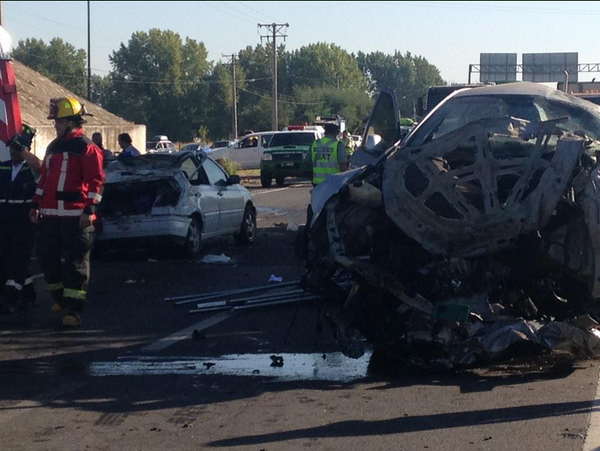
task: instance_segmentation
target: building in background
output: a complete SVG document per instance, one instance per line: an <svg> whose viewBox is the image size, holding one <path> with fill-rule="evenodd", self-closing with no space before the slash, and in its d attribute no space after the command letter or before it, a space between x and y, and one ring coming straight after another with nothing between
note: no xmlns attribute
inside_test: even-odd
<svg viewBox="0 0 600 451"><path fill-rule="evenodd" d="M102 133L104 146L112 151L120 151L117 141L118 134L129 133L136 148L141 149L146 149L146 126L127 121L76 95L67 89L21 63L13 60L15 75L21 110L22 121L36 129L37 133L33 143L32 150L37 157L43 158L47 145L54 139L56 135L52 121L47 119L50 98L61 97L76 97L93 116L86 116L87 123L83 127L88 138L95 132ZM8 160L8 152L0 155L0 161Z"/></svg>

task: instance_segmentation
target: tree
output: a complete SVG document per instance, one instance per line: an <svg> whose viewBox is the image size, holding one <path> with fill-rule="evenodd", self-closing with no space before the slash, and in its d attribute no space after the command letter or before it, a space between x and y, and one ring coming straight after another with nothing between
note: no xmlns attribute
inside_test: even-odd
<svg viewBox="0 0 600 451"><path fill-rule="evenodd" d="M211 65L207 60L207 52L204 44L188 38L183 42L179 34L166 30L152 29L148 32L137 32L133 34L127 45L121 44L120 48L111 55L113 92L109 99L109 108L114 112L132 121L147 124L150 134L168 134L173 140L190 141L196 136L200 127L205 121L205 106L207 102L208 88L207 78L210 74Z"/></svg>
<svg viewBox="0 0 600 451"><path fill-rule="evenodd" d="M317 43L306 46L292 52L282 55L282 74L284 81L283 86L288 88L283 90L288 94L298 87L309 87L313 88L322 87L350 90L356 92L364 92L368 87L355 57L335 44Z"/></svg>
<svg viewBox="0 0 600 451"><path fill-rule="evenodd" d="M414 115L414 108L417 99L425 94L429 86L446 84L440 75L439 69L420 56L413 56L409 51L404 55L397 51L392 55L388 55L381 52L373 52L369 54L359 52L357 56L358 63L367 81L369 93L373 94L383 88L393 89L398 99L401 116L411 117Z"/></svg>
<svg viewBox="0 0 600 451"><path fill-rule="evenodd" d="M82 49L77 49L72 45L59 38L53 38L47 45L43 40L32 38L19 41L17 46L13 51L12 55L14 59L37 71L80 96L87 96L86 69L87 53Z"/></svg>
<svg viewBox="0 0 600 451"><path fill-rule="evenodd" d="M305 122L312 123L317 115L339 115L346 119L348 128L352 132L362 132L361 127L364 120L369 114L373 104L373 100L366 92L358 93L348 90L339 90L326 87L310 88L312 87L303 87L296 90L298 102L294 112L293 123L301 123Z"/></svg>

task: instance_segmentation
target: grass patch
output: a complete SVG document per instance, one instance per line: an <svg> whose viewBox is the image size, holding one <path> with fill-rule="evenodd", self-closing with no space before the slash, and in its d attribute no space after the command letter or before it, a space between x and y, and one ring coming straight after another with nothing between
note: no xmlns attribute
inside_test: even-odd
<svg viewBox="0 0 600 451"><path fill-rule="evenodd" d="M228 158L223 158L221 159L215 160L225 169L228 174L233 175L240 175L240 165L237 163L233 161Z"/></svg>

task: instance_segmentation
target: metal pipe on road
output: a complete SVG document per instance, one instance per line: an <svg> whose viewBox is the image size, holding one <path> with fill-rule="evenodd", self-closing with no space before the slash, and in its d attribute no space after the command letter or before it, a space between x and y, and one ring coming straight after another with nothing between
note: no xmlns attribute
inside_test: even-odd
<svg viewBox="0 0 600 451"><path fill-rule="evenodd" d="M225 297L230 295L234 295L264 290L271 290L276 288L287 287L297 285L299 286L300 282L299 280L295 281L272 284L263 286L231 290L227 290L203 294L183 295L185 296L171 297L165 298L165 302L189 300L193 300L191 303L202 300L215 299L221 297ZM175 305L184 305L184 303L179 302L175 302Z"/></svg>
<svg viewBox="0 0 600 451"><path fill-rule="evenodd" d="M306 296L304 295L299 296L297 295L287 299L257 300L240 305L231 305L212 306L206 309L205 307L189 311L189 314L205 313L229 309L233 311L241 310L245 310L253 308L273 306L297 302L317 300L319 297L315 295Z"/></svg>
<svg viewBox="0 0 600 451"><path fill-rule="evenodd" d="M268 302L293 297L304 296L304 290L294 290L296 291L285 293L280 293L275 295L250 297L241 299L233 299L221 301L217 301L200 304L197 304L198 310L217 308L227 308L239 305L245 305L260 302Z"/></svg>

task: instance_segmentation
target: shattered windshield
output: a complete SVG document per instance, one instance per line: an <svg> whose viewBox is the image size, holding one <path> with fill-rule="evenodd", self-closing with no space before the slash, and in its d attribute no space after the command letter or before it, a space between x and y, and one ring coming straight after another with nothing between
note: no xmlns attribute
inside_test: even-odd
<svg viewBox="0 0 600 451"><path fill-rule="evenodd" d="M274 135L269 146L270 147L293 146L310 146L314 140L314 133L280 133L275 135Z"/></svg>
<svg viewBox="0 0 600 451"><path fill-rule="evenodd" d="M469 123L485 119L513 117L533 122L538 122L567 117L567 121L562 124L562 128L574 132L582 133L596 140L600 139L600 116L577 105L548 99L540 96L518 95L502 95L494 96L478 96L456 97L451 99L426 122L423 127L417 130L410 141L410 145L417 146L437 139L463 127Z"/></svg>

